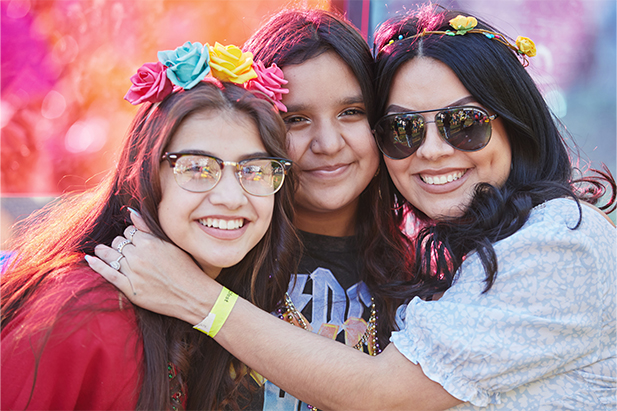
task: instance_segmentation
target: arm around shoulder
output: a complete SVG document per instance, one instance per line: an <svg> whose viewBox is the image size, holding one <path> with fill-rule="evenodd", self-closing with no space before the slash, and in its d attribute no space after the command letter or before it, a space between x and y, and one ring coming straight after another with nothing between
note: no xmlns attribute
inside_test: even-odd
<svg viewBox="0 0 617 411"><path fill-rule="evenodd" d="M295 327L261 310L240 298L215 339L242 361L281 388L303 401L320 409L343 409L442 410L457 405L460 401L448 394L442 387L425 376L420 366L412 363L391 345L380 355L372 357L345 345Z"/></svg>

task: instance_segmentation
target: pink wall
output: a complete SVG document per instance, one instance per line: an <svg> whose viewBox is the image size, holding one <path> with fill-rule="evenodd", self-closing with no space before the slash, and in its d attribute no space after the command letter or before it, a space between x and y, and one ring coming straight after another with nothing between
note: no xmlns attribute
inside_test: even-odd
<svg viewBox="0 0 617 411"><path fill-rule="evenodd" d="M1 144L2 196L13 195L27 196L54 195L67 191L82 190L97 183L113 163L116 152L132 118L138 109L122 99L130 85L129 78L144 62L157 61L156 51L174 49L187 41L241 45L267 16L280 9L288 1L280 0L188 1L184 0L43 0L1 0L1 91L1 117L2 137ZM301 3L328 8L330 2L313 0Z"/></svg>

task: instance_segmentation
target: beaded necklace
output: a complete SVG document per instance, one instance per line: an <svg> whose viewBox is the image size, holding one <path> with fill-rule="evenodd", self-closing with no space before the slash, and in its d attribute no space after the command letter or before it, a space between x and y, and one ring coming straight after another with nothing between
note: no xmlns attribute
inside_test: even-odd
<svg viewBox="0 0 617 411"><path fill-rule="evenodd" d="M353 347L358 350L364 352L364 346L367 346L368 355L375 356L381 352L377 336L377 331L376 326L377 314L374 299L371 297L371 313L366 330L359 340ZM279 318L286 320L291 324L302 328L308 331L308 326L304 318L296 308L288 293L286 293L284 301L285 311L281 309L278 310L278 314ZM308 408L314 411L318 411L318 409L311 405L307 404Z"/></svg>
<svg viewBox="0 0 617 411"><path fill-rule="evenodd" d="M184 398L185 398L183 385L180 380L177 368L172 362L168 362L168 368L167 366L170 389L171 405L171 411L183 411L185 407L184 406Z"/></svg>

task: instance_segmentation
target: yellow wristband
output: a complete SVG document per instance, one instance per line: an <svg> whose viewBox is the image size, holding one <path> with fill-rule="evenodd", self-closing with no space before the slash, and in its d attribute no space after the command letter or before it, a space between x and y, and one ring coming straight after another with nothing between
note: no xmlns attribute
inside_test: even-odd
<svg viewBox="0 0 617 411"><path fill-rule="evenodd" d="M203 332L209 336L214 338L221 328L227 319L238 298L237 294L226 288L224 286L216 301L207 317L201 322L193 327L193 328Z"/></svg>

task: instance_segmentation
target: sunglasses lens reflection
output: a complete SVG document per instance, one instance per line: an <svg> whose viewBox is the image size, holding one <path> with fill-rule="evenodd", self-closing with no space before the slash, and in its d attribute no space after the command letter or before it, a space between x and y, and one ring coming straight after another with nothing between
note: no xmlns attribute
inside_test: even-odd
<svg viewBox="0 0 617 411"><path fill-rule="evenodd" d="M443 131L442 135L448 143L459 150L468 151L475 151L485 147L490 138L491 132L490 120L487 114L477 109L470 108L460 109L445 110L437 114L436 120L438 124Z"/></svg>
<svg viewBox="0 0 617 411"><path fill-rule="evenodd" d="M451 146L463 151L475 151L485 147L490 139L491 133L490 119L487 113L477 108L466 107L448 109L440 111L435 115L435 122L441 135ZM426 130L426 126L424 118L421 114L412 112L388 115L382 118L375 127L375 134L378 145L383 154L392 159L401 159L409 157L416 152L423 142Z"/></svg>
<svg viewBox="0 0 617 411"><path fill-rule="evenodd" d="M418 114L402 114L398 115L390 115L379 121L376 127L376 134L378 145L383 153L387 156L394 159L403 159L413 154L422 143L424 136L424 120L422 116Z"/></svg>

